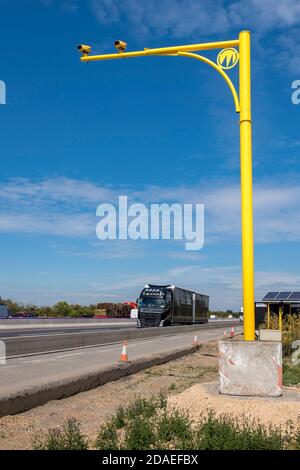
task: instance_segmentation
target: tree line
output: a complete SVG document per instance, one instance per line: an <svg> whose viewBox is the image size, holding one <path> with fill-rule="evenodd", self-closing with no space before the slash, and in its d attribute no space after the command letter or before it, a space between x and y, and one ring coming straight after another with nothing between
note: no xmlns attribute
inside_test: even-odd
<svg viewBox="0 0 300 470"><path fill-rule="evenodd" d="M53 318L66 317L74 318L79 317L84 317L89 318L97 316L124 317L130 317L130 306L119 303L116 304L112 303L104 303L92 304L85 306L78 304L71 304L65 301L60 301L52 306L37 306L31 303L25 303L19 302L9 299L4 299L0 297L0 304L3 304L7 306L13 316L20 312L29 313L35 317L49 317Z"/></svg>

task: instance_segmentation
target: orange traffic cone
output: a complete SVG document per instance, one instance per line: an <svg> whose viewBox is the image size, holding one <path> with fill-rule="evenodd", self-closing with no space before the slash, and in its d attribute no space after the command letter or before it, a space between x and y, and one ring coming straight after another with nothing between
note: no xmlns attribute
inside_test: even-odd
<svg viewBox="0 0 300 470"><path fill-rule="evenodd" d="M227 331L225 328L223 336L225 339L227 336Z"/></svg>
<svg viewBox="0 0 300 470"><path fill-rule="evenodd" d="M194 335L193 342L192 340L192 345L196 346L198 344L198 340L197 335Z"/></svg>
<svg viewBox="0 0 300 470"><path fill-rule="evenodd" d="M234 327L231 328L230 337L234 337L235 333L234 332Z"/></svg>
<svg viewBox="0 0 300 470"><path fill-rule="evenodd" d="M120 359L120 362L128 362L127 347L127 343L126 339L123 343L122 351Z"/></svg>

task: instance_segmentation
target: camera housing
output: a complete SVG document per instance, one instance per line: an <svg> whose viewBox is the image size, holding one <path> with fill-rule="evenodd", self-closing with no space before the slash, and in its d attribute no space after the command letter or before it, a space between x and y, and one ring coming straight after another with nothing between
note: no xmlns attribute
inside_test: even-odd
<svg viewBox="0 0 300 470"><path fill-rule="evenodd" d="M91 51L91 46L87 45L85 45L81 44L77 46L78 50L84 55L88 55Z"/></svg>
<svg viewBox="0 0 300 470"><path fill-rule="evenodd" d="M117 49L119 53L121 53L125 52L127 47L127 43L123 41L120 40L116 40L114 43L115 48Z"/></svg>

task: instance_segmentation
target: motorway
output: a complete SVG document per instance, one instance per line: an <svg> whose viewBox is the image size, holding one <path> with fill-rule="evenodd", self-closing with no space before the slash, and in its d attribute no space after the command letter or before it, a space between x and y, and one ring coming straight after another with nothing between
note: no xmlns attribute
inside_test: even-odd
<svg viewBox="0 0 300 470"><path fill-rule="evenodd" d="M63 321L55 319L48 323L35 323L34 320L22 320L11 325L10 320L0 321L0 339L15 337L51 335L56 335L70 333L83 333L107 331L115 331L125 329L136 329L136 319L100 319L96 322L87 320L81 322ZM218 320L208 320L217 324Z"/></svg>
<svg viewBox="0 0 300 470"><path fill-rule="evenodd" d="M1 393L12 393L25 388L29 388L36 385L50 384L55 381L65 379L75 374L86 373L96 368L100 371L106 367L116 365L120 357L122 344L117 343L107 345L78 349L72 351L58 352L36 355L29 357L23 357L8 359L5 365L0 365L1 388ZM130 341L128 345L128 350L129 360L133 361L139 359L155 354L174 351L183 347L190 346L195 332L188 333ZM221 339L223 335L224 327L215 329L201 330L197 332L199 342ZM241 332L243 327L237 326L235 329L236 333Z"/></svg>
<svg viewBox="0 0 300 470"><path fill-rule="evenodd" d="M110 323L97 325L93 324L90 325L84 324L82 326L76 325L64 325L64 324L56 326L50 325L44 326L40 325L36 326L28 325L21 325L12 327L8 325L4 327L0 325L0 339L11 337L34 336L41 335L75 333L95 332L108 331L114 331L131 328L136 328L136 320L128 320L130 321L119 323Z"/></svg>

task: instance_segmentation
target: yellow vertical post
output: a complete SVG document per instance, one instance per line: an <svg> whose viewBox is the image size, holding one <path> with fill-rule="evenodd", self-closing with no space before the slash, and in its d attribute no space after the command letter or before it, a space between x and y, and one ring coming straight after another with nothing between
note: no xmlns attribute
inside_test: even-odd
<svg viewBox="0 0 300 470"><path fill-rule="evenodd" d="M282 330L282 320L283 310L281 304L279 307L279 330Z"/></svg>
<svg viewBox="0 0 300 470"><path fill-rule="evenodd" d="M243 294L244 318L244 341L255 341L255 324L254 301L254 257L253 234L253 213L252 190L252 129L251 106L251 83L250 60L250 31L242 31L239 35L239 53L240 57L239 72L240 106L240 160L241 182L241 217L242 239L242 272Z"/></svg>
<svg viewBox="0 0 300 470"><path fill-rule="evenodd" d="M270 329L270 305L268 302L267 307L267 329Z"/></svg>

